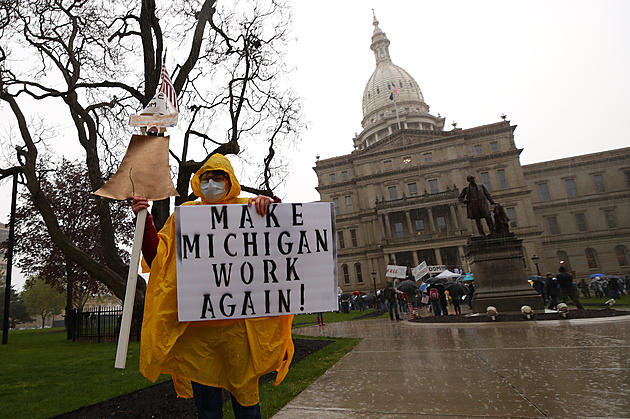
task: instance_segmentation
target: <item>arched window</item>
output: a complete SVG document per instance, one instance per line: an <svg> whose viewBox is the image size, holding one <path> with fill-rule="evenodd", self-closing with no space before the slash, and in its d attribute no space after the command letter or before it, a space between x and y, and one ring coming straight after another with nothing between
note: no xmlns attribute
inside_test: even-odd
<svg viewBox="0 0 630 419"><path fill-rule="evenodd" d="M596 251L595 250L591 248L587 248L585 251L585 255L587 260L588 267L591 268L597 268L598 266Z"/></svg>
<svg viewBox="0 0 630 419"><path fill-rule="evenodd" d="M567 252L563 251L564 250L560 250L558 251L557 252L557 260L560 265L564 265L567 269L567 271L571 272L572 271L569 259Z"/></svg>
<svg viewBox="0 0 630 419"><path fill-rule="evenodd" d="M361 266L361 264L357 262L357 263L354 264L357 278L357 280L360 284L361 283L363 282Z"/></svg>
<svg viewBox="0 0 630 419"><path fill-rule="evenodd" d="M619 245L615 247L615 251L618 262L620 266L623 266L628 265L628 253L626 247L623 245Z"/></svg>
<svg viewBox="0 0 630 419"><path fill-rule="evenodd" d="M345 285L350 283L350 279L348 267L346 264L343 264L342 267L342 271Z"/></svg>

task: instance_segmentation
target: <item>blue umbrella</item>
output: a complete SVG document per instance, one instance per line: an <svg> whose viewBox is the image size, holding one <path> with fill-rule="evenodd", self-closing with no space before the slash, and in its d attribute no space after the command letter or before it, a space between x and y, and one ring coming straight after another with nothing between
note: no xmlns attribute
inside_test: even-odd
<svg viewBox="0 0 630 419"><path fill-rule="evenodd" d="M457 278L456 281L466 282L468 281L472 281L474 280L473 273L471 272L469 272Z"/></svg>
<svg viewBox="0 0 630 419"><path fill-rule="evenodd" d="M599 273L595 273L597 274L592 274L588 277L591 279L595 279L593 278L600 277L605 278L606 276L606 275Z"/></svg>
<svg viewBox="0 0 630 419"><path fill-rule="evenodd" d="M420 289L423 293L425 290L428 286L428 284L424 283L422 283L421 287L420 285Z"/></svg>

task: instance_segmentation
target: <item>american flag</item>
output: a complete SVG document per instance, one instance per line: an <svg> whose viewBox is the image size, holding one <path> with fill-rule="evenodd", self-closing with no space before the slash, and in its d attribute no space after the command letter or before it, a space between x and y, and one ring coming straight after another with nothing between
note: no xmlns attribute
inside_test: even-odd
<svg viewBox="0 0 630 419"><path fill-rule="evenodd" d="M177 101L177 94L175 90L171 80L168 74L165 63L163 62L161 73L161 85L159 91L164 93L168 100L179 113L179 109Z"/></svg>

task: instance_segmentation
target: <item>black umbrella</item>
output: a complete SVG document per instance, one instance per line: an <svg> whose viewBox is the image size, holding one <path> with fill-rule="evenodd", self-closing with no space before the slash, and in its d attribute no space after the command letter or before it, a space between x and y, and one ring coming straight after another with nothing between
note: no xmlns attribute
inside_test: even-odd
<svg viewBox="0 0 630 419"><path fill-rule="evenodd" d="M402 282L397 286L397 289L405 293L415 293L415 292L419 287L414 281L408 280L406 280Z"/></svg>
<svg viewBox="0 0 630 419"><path fill-rule="evenodd" d="M351 298L352 294L350 293L342 293L340 297L343 301L344 300Z"/></svg>
<svg viewBox="0 0 630 419"><path fill-rule="evenodd" d="M546 278L541 276L535 275L533 275L528 277L528 280L535 282L542 282L544 283Z"/></svg>
<svg viewBox="0 0 630 419"><path fill-rule="evenodd" d="M363 295L362 297L365 303L370 304L372 304L376 302L376 297L374 294L370 294L368 295Z"/></svg>
<svg viewBox="0 0 630 419"><path fill-rule="evenodd" d="M465 286L459 283L455 282L451 282L444 285L444 288L449 291L450 295L453 297L467 295L468 291Z"/></svg>
<svg viewBox="0 0 630 419"><path fill-rule="evenodd" d="M449 282L444 278L433 277L424 281L425 283L430 284L445 284Z"/></svg>

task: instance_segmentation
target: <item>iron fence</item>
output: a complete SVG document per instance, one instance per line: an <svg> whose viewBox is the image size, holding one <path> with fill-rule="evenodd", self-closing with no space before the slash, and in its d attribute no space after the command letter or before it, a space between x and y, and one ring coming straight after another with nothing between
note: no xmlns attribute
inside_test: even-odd
<svg viewBox="0 0 630 419"><path fill-rule="evenodd" d="M79 340L95 340L98 342L115 340L118 338L123 309L121 306L113 307L103 307L99 306L81 310L73 309L70 314L67 326L68 334L68 338L74 341Z"/></svg>

